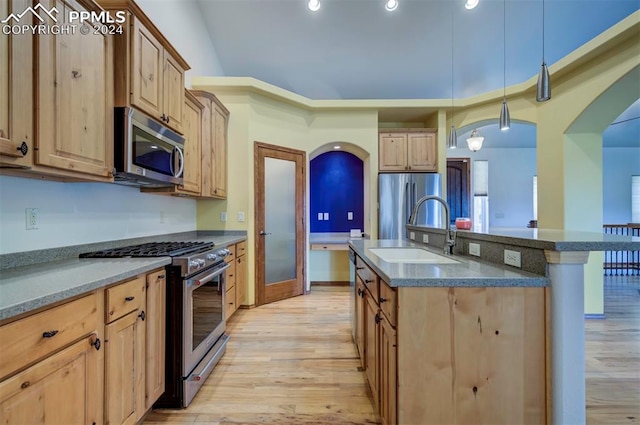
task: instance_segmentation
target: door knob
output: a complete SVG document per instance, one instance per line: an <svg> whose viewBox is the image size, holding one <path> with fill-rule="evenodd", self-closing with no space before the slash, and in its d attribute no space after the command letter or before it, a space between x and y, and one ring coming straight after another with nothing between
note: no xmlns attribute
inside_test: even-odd
<svg viewBox="0 0 640 425"><path fill-rule="evenodd" d="M263 230L262 229L259 233L259 235L263 236L267 235L271 235L271 232L266 232Z"/></svg>

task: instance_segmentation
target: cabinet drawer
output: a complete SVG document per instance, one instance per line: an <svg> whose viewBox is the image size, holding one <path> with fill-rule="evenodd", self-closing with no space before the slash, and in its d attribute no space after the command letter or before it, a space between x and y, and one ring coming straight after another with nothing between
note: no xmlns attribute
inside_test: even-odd
<svg viewBox="0 0 640 425"><path fill-rule="evenodd" d="M379 279L376 273L373 272L363 260L359 256L356 259L356 269L357 273L361 278L363 282L368 289L371 294L374 298L377 304L379 297L379 292L378 283Z"/></svg>
<svg viewBox="0 0 640 425"><path fill-rule="evenodd" d="M96 331L99 323L97 304L97 297L95 293L87 296L33 315L0 327L0 379L62 348L84 336Z"/></svg>
<svg viewBox="0 0 640 425"><path fill-rule="evenodd" d="M236 256L239 257L245 254L246 252L246 241L243 241L236 244Z"/></svg>
<svg viewBox="0 0 640 425"><path fill-rule="evenodd" d="M236 262L234 261L235 262L229 263L229 267L226 271L226 288L227 292L230 289L235 286L236 280Z"/></svg>
<svg viewBox="0 0 640 425"><path fill-rule="evenodd" d="M235 261L236 255L236 245L231 245L226 248L230 251L230 252L228 256L225 257L225 261L228 263L231 263Z"/></svg>
<svg viewBox="0 0 640 425"><path fill-rule="evenodd" d="M392 288L384 281L380 281L380 296L379 301L380 307L383 312L387 318L390 324L394 327L396 326L397 302L396 290Z"/></svg>
<svg viewBox="0 0 640 425"><path fill-rule="evenodd" d="M236 290L235 286L226 291L225 296L225 320L229 318L237 309L236 300Z"/></svg>
<svg viewBox="0 0 640 425"><path fill-rule="evenodd" d="M131 312L141 308L144 302L146 282L144 276L140 276L135 279L106 289L106 301L105 322L109 323Z"/></svg>

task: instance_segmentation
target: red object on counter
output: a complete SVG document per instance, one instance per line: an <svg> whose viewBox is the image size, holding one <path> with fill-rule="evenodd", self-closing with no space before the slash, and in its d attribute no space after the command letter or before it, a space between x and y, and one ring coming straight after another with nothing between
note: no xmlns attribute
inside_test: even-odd
<svg viewBox="0 0 640 425"><path fill-rule="evenodd" d="M467 230L471 229L472 225L472 221L468 218L456 218L455 223L456 228L459 229Z"/></svg>

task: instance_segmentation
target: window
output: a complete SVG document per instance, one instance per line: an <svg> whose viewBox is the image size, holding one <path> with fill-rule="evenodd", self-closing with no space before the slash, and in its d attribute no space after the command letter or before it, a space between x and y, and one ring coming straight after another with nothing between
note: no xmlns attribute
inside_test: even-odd
<svg viewBox="0 0 640 425"><path fill-rule="evenodd" d="M485 232L489 230L488 192L488 161L485 160L474 161L473 173L474 207L474 214L473 221L474 231L481 232Z"/></svg>
<svg viewBox="0 0 640 425"><path fill-rule="evenodd" d="M632 214L631 223L640 223L640 176L631 176L631 210Z"/></svg>

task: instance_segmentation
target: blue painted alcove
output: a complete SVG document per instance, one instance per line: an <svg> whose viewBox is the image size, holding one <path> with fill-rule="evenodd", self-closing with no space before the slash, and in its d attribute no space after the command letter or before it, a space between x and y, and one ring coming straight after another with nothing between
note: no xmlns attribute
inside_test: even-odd
<svg viewBox="0 0 640 425"><path fill-rule="evenodd" d="M331 232L348 232L352 229L364 229L364 198L363 161L353 154L342 151L332 151L321 154L310 161L310 233ZM329 213L329 220L318 220L318 213ZM348 220L348 212L353 212L353 220Z"/></svg>

